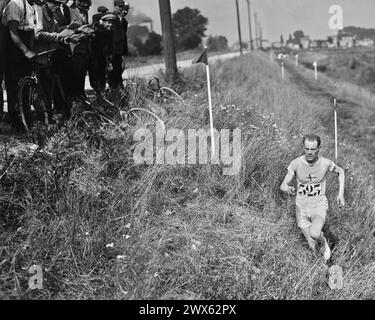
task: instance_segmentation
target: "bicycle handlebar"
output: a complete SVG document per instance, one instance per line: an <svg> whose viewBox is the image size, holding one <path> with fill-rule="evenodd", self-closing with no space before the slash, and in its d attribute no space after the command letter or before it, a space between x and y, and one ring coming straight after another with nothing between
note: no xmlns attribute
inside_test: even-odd
<svg viewBox="0 0 375 320"><path fill-rule="evenodd" d="M35 55L32 59L35 60L40 57L48 54L51 53L55 52L58 49L50 49L52 50L47 50L39 53Z"/></svg>

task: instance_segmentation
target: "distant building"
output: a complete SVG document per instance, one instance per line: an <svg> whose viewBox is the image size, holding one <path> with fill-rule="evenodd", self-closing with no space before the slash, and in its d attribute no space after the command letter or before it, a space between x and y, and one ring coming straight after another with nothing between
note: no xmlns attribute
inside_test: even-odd
<svg viewBox="0 0 375 320"><path fill-rule="evenodd" d="M326 40L314 40L312 41L311 42L310 47L313 48L328 48L329 44L328 46L328 41Z"/></svg>
<svg viewBox="0 0 375 320"><path fill-rule="evenodd" d="M280 49L284 47L284 45L280 42L273 42L271 46L272 46L272 48L276 49Z"/></svg>
<svg viewBox="0 0 375 320"><path fill-rule="evenodd" d="M287 46L289 49L294 50L300 50L301 47L300 44L291 42L289 42Z"/></svg>
<svg viewBox="0 0 375 320"><path fill-rule="evenodd" d="M267 40L262 40L262 48L265 49L266 49L266 50L271 48L271 43Z"/></svg>
<svg viewBox="0 0 375 320"><path fill-rule="evenodd" d="M344 32L340 32L339 30L338 37L339 47L350 48L355 46L356 39L356 36L350 33Z"/></svg>
<svg viewBox="0 0 375 320"><path fill-rule="evenodd" d="M309 36L304 36L306 37L303 37L300 39L302 48L307 49L310 47L311 41Z"/></svg>
<svg viewBox="0 0 375 320"><path fill-rule="evenodd" d="M293 40L288 40L287 43L287 47L292 50L300 50L301 46L299 41L295 39L291 39Z"/></svg>
<svg viewBox="0 0 375 320"><path fill-rule="evenodd" d="M318 41L316 40L312 40L310 44L310 48L318 48Z"/></svg>
<svg viewBox="0 0 375 320"><path fill-rule="evenodd" d="M290 55L286 53L280 52L279 54L278 52L276 56L277 60L289 59L288 60L290 59Z"/></svg>
<svg viewBox="0 0 375 320"><path fill-rule="evenodd" d="M365 38L361 40L357 40L356 43L357 46L366 47L373 47L375 44L374 40L370 38Z"/></svg>
<svg viewBox="0 0 375 320"><path fill-rule="evenodd" d="M332 36L328 36L327 41L328 48L337 48L338 46L338 36L336 35Z"/></svg>

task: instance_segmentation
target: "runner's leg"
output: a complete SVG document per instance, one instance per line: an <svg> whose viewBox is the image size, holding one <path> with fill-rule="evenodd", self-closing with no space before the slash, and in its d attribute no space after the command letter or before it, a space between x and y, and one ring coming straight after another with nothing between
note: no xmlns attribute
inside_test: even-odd
<svg viewBox="0 0 375 320"><path fill-rule="evenodd" d="M325 212L323 211L318 214L314 215L312 219L312 223L310 229L310 233L311 237L315 239L324 258L325 262L326 262L330 259L331 255L331 251L322 231L323 226L325 221L324 216L325 218Z"/></svg>
<svg viewBox="0 0 375 320"><path fill-rule="evenodd" d="M322 228L324 224L325 220L320 215L316 215L312 218L312 222L310 228L310 235L313 239L317 240L323 236L322 232Z"/></svg>
<svg viewBox="0 0 375 320"><path fill-rule="evenodd" d="M310 227L309 227L302 229L302 231L310 247L314 252L316 248L316 243L314 239L311 237L310 232Z"/></svg>
<svg viewBox="0 0 375 320"><path fill-rule="evenodd" d="M311 223L306 213L304 213L300 206L296 204L296 215L298 226L301 228L302 232L306 239L308 243L310 248L314 251L315 251L315 240L311 237L310 232Z"/></svg>

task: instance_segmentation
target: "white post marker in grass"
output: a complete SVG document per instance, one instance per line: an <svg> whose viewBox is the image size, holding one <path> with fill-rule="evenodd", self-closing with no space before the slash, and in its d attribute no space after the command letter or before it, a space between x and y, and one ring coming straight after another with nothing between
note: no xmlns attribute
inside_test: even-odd
<svg viewBox="0 0 375 320"><path fill-rule="evenodd" d="M314 76L316 82L317 79L317 63L315 60L313 64L314 68Z"/></svg>
<svg viewBox="0 0 375 320"><path fill-rule="evenodd" d="M212 154L211 158L215 156L215 151L214 134L213 117L212 106L211 89L210 80L210 76L208 60L207 52L207 48L206 46L204 50L198 58L193 60L192 64L199 63L203 63L206 65L207 85L208 90L209 108L210 119L211 139L211 146Z"/></svg>
<svg viewBox="0 0 375 320"><path fill-rule="evenodd" d="M338 158L338 138L337 121L337 101L338 100L334 99L334 120L335 138L335 158L336 162Z"/></svg>
<svg viewBox="0 0 375 320"><path fill-rule="evenodd" d="M281 62L281 68L282 78L284 81L285 76L284 63L285 62Z"/></svg>
<svg viewBox="0 0 375 320"><path fill-rule="evenodd" d="M274 51L270 50L270 61L273 61L273 52Z"/></svg>
<svg viewBox="0 0 375 320"><path fill-rule="evenodd" d="M295 56L295 66L298 67L298 64L299 60L298 62L299 56L297 53Z"/></svg>

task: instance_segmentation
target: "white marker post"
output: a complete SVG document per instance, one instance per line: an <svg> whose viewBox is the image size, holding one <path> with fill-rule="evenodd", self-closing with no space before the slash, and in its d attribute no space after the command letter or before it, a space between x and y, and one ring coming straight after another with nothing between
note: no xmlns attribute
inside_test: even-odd
<svg viewBox="0 0 375 320"><path fill-rule="evenodd" d="M281 62L281 68L282 78L284 81L285 76L284 63L285 62Z"/></svg>
<svg viewBox="0 0 375 320"><path fill-rule="evenodd" d="M270 52L270 61L273 61L273 53L271 49Z"/></svg>
<svg viewBox="0 0 375 320"><path fill-rule="evenodd" d="M203 63L206 65L207 85L208 89L209 109L210 120L211 138L211 145L212 157L215 157L215 152L214 131L213 120L212 101L211 94L210 75L209 68L207 51L207 47L206 46L204 50L198 58L193 60L192 64L199 63Z"/></svg>
<svg viewBox="0 0 375 320"><path fill-rule="evenodd" d="M334 99L334 119L335 137L335 158L336 162L338 158L338 141L337 118L337 101L338 100Z"/></svg>
<svg viewBox="0 0 375 320"><path fill-rule="evenodd" d="M316 82L317 79L317 63L315 60L313 64L314 68L314 76Z"/></svg>
<svg viewBox="0 0 375 320"><path fill-rule="evenodd" d="M299 60L298 62L299 56L297 53L295 56L295 66L298 67L298 64Z"/></svg>
<svg viewBox="0 0 375 320"><path fill-rule="evenodd" d="M209 66L208 64L206 65L207 81L208 92L209 104L210 121L211 135L211 145L212 153L211 157L215 157L215 152L214 133L213 120L212 101L211 94L210 75Z"/></svg>

